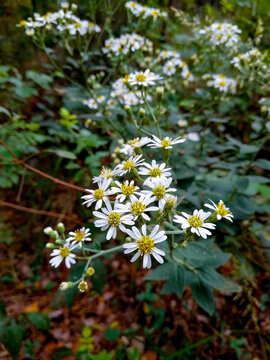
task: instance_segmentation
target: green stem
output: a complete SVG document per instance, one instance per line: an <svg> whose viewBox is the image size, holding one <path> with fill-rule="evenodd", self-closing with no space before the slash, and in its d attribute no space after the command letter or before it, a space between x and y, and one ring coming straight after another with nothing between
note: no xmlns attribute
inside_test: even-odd
<svg viewBox="0 0 270 360"><path fill-rule="evenodd" d="M159 123L155 115L154 114L152 109L151 106L150 106L145 94L142 89L141 92L144 102L152 117L155 123L157 130L159 139L160 137L161 139L161 134L160 130Z"/></svg>

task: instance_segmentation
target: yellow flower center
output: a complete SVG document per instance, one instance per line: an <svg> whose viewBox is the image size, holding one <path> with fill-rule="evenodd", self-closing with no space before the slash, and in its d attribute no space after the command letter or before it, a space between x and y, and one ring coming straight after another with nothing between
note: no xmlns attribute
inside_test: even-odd
<svg viewBox="0 0 270 360"><path fill-rule="evenodd" d="M109 169L104 169L100 172L100 176L103 177L107 176L105 177L110 178L112 177L112 171Z"/></svg>
<svg viewBox="0 0 270 360"><path fill-rule="evenodd" d="M126 170L124 171L134 169L135 165L133 161L130 161L128 160L124 162L123 170Z"/></svg>
<svg viewBox="0 0 270 360"><path fill-rule="evenodd" d="M227 84L223 81L221 81L220 84L220 86L225 87L226 85Z"/></svg>
<svg viewBox="0 0 270 360"><path fill-rule="evenodd" d="M93 27L95 25L91 22L89 22L88 25L88 27Z"/></svg>
<svg viewBox="0 0 270 360"><path fill-rule="evenodd" d="M140 73L135 76L137 77L135 77L137 82L144 82L146 80L146 76L142 73Z"/></svg>
<svg viewBox="0 0 270 360"><path fill-rule="evenodd" d="M153 192L154 195L156 196L157 200L160 200L164 198L166 193L166 189L163 185L159 185L159 186L154 187Z"/></svg>
<svg viewBox="0 0 270 360"><path fill-rule="evenodd" d="M121 184L121 190L124 195L128 196L132 195L135 191L136 190L135 186L131 185L127 185L123 184L122 186Z"/></svg>
<svg viewBox="0 0 270 360"><path fill-rule="evenodd" d="M137 216L141 215L144 211L146 207L146 205L139 201L137 201L133 203L132 202L130 210L133 215Z"/></svg>
<svg viewBox="0 0 270 360"><path fill-rule="evenodd" d="M64 247L60 248L60 253L61 257L66 258L70 253L70 251L68 247Z"/></svg>
<svg viewBox="0 0 270 360"><path fill-rule="evenodd" d="M108 224L111 226L115 227L119 225L121 221L121 216L120 214L116 212L111 212L113 213L109 214L108 219Z"/></svg>
<svg viewBox="0 0 270 360"><path fill-rule="evenodd" d="M172 66L168 66L168 68L166 69L171 70L172 68Z"/></svg>
<svg viewBox="0 0 270 360"><path fill-rule="evenodd" d="M154 10L151 12L152 16L156 17L157 15L158 17L158 12Z"/></svg>
<svg viewBox="0 0 270 360"><path fill-rule="evenodd" d="M166 148L167 147L171 145L171 140L168 138L163 138L163 140L161 142L162 147Z"/></svg>
<svg viewBox="0 0 270 360"><path fill-rule="evenodd" d="M137 7L136 6L136 3L132 3L129 5L133 8Z"/></svg>
<svg viewBox="0 0 270 360"><path fill-rule="evenodd" d="M222 35L218 35L218 40L221 40L222 39Z"/></svg>
<svg viewBox="0 0 270 360"><path fill-rule="evenodd" d="M88 285L86 281L81 281L83 282L80 282L78 286L81 291L84 292L88 290Z"/></svg>
<svg viewBox="0 0 270 360"><path fill-rule="evenodd" d="M150 169L149 172L149 176L152 177L160 177L162 174L162 170L161 172L160 168L156 167L158 168Z"/></svg>
<svg viewBox="0 0 270 360"><path fill-rule="evenodd" d="M140 141L136 138L130 141L129 142L130 145L134 148L134 147L138 147L142 145L141 144Z"/></svg>
<svg viewBox="0 0 270 360"><path fill-rule="evenodd" d="M154 247L154 240L148 236L143 235L137 242L137 246L139 251L140 251L141 255L149 253L151 254L152 251Z"/></svg>
<svg viewBox="0 0 270 360"><path fill-rule="evenodd" d="M186 61L185 63L184 61L182 64L183 67L187 65Z"/></svg>
<svg viewBox="0 0 270 360"><path fill-rule="evenodd" d="M220 75L221 80L222 79L225 79L225 75Z"/></svg>
<svg viewBox="0 0 270 360"><path fill-rule="evenodd" d="M104 196L104 190L102 189L97 189L94 193L94 198L97 200L99 200L103 198Z"/></svg>
<svg viewBox="0 0 270 360"><path fill-rule="evenodd" d="M26 25L26 21L25 20L21 20L23 21L20 21L19 26L22 27Z"/></svg>
<svg viewBox="0 0 270 360"><path fill-rule="evenodd" d="M225 206L223 202L219 202L217 206L217 214L218 214L222 216L227 216L225 215L231 214L231 212L225 208Z"/></svg>
<svg viewBox="0 0 270 360"><path fill-rule="evenodd" d="M191 75L191 72L188 72L187 75L188 79Z"/></svg>
<svg viewBox="0 0 270 360"><path fill-rule="evenodd" d="M75 230L75 235L74 237L77 242L81 242L84 238L85 236L85 232L81 232L81 230Z"/></svg>
<svg viewBox="0 0 270 360"><path fill-rule="evenodd" d="M203 225L203 222L201 218L198 215L195 215L191 216L188 220L188 221L191 226L192 227L197 228Z"/></svg>
<svg viewBox="0 0 270 360"><path fill-rule="evenodd" d="M75 28L80 28L81 26L81 24L80 23L76 23L75 26Z"/></svg>

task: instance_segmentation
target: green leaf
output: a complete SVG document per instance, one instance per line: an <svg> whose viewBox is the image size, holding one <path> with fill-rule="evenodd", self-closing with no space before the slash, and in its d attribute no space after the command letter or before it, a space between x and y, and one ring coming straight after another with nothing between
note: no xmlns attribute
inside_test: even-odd
<svg viewBox="0 0 270 360"><path fill-rule="evenodd" d="M47 315L46 314L35 312L31 312L33 313L28 313L27 315L30 321L38 328L42 330L49 330L50 326L50 321Z"/></svg>
<svg viewBox="0 0 270 360"><path fill-rule="evenodd" d="M91 358L94 360L111 360L113 358L113 354L108 353L107 350L103 350L98 354L91 354Z"/></svg>
<svg viewBox="0 0 270 360"><path fill-rule="evenodd" d="M183 292L185 280L185 270L180 266L172 262L172 266L170 268L170 276L168 280L163 287L161 291L161 294L166 294L174 292L180 299L181 297Z"/></svg>
<svg viewBox="0 0 270 360"><path fill-rule="evenodd" d="M59 157L68 159L75 160L77 158L75 154L73 152L61 149L48 149L47 151L54 153Z"/></svg>
<svg viewBox="0 0 270 360"><path fill-rule="evenodd" d="M116 328L112 328L108 327L103 336L104 336L105 339L111 341L115 341L120 335L120 330L119 330Z"/></svg>
<svg viewBox="0 0 270 360"><path fill-rule="evenodd" d="M0 341L5 347L8 351L12 358L13 359L17 359L18 356L21 348L24 335L26 329L12 318L9 317L0 322Z"/></svg>
<svg viewBox="0 0 270 360"><path fill-rule="evenodd" d="M82 336L86 338L90 337L92 333L92 331L89 326L84 326L83 330L82 331Z"/></svg>
<svg viewBox="0 0 270 360"><path fill-rule="evenodd" d="M9 117L11 116L11 113L5 108L1 106L0 107L0 113L4 113L5 114Z"/></svg>
<svg viewBox="0 0 270 360"><path fill-rule="evenodd" d="M156 268L144 278L147 280L166 280L170 278L171 271L174 264L172 263L167 262L167 263L160 265Z"/></svg>
<svg viewBox="0 0 270 360"><path fill-rule="evenodd" d="M270 170L270 161L266 159L258 159L255 163L255 165L261 168L268 170Z"/></svg>
<svg viewBox="0 0 270 360"><path fill-rule="evenodd" d="M200 282L195 283L191 285L192 294L194 297L199 306L200 306L210 315L212 315L214 311L214 304L213 289L209 286Z"/></svg>
<svg viewBox="0 0 270 360"><path fill-rule="evenodd" d="M216 288L220 288L225 285L225 280L214 268L207 266L199 269L197 269L199 278L203 281L202 282L206 283L212 287Z"/></svg>

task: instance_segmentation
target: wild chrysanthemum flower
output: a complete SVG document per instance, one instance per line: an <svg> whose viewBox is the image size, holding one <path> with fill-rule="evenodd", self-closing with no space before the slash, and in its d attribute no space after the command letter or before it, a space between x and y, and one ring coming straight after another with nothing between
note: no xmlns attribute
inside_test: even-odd
<svg viewBox="0 0 270 360"><path fill-rule="evenodd" d="M73 264L76 262L75 257L75 253L74 255L71 251L77 247L76 245L72 245L72 247L69 243L65 243L63 247L61 247L58 249L54 249L50 255L52 257L50 261L48 262L54 267L58 267L64 259L66 267L69 268L71 267L71 264Z"/></svg>
<svg viewBox="0 0 270 360"><path fill-rule="evenodd" d="M148 179L145 180L144 185L148 180L149 179L165 177L170 177L171 175L171 171L170 173L171 168L166 168L166 164L165 163L159 164L156 163L156 160L152 160L152 161L151 165L146 162L143 163L138 172L139 174L144 176L148 176Z"/></svg>
<svg viewBox="0 0 270 360"><path fill-rule="evenodd" d="M155 85L155 82L163 79L162 78L160 75L159 75L152 73L148 68L147 70L130 74L128 82L131 84L129 85L137 85L146 87L150 85Z"/></svg>
<svg viewBox="0 0 270 360"><path fill-rule="evenodd" d="M104 181L105 179L109 179L112 180L113 178L114 177L120 174L120 171L117 169L116 168L113 170L103 167L101 171L100 172L99 176L97 176L93 177L93 183L98 183Z"/></svg>
<svg viewBox="0 0 270 360"><path fill-rule="evenodd" d="M208 238L206 237L213 234L207 229L215 229L216 224L204 222L211 214L211 212L205 212L201 209L199 210L195 209L192 216L184 212L181 212L182 216L176 215L174 216L173 221L181 224L181 228L184 230L190 228L191 232L197 234L197 235L203 237L204 239Z"/></svg>
<svg viewBox="0 0 270 360"><path fill-rule="evenodd" d="M124 181L126 182L120 183L119 181L115 181L115 185L117 185L111 188L111 194L118 194L115 198L121 202L122 202L127 199L136 199L136 198L135 194L139 195L140 194L137 190L139 189L139 187L134 185L134 181L133 180L130 182L127 180Z"/></svg>
<svg viewBox="0 0 270 360"><path fill-rule="evenodd" d="M239 34L241 33L241 30L235 25L226 22L222 23L215 22L209 26L204 29L200 29L199 33L204 35L205 34L209 37L210 41L211 42L215 45L219 45L223 44L227 47L231 47L232 46L240 40Z"/></svg>
<svg viewBox="0 0 270 360"><path fill-rule="evenodd" d="M134 157L133 156L129 157L129 159L125 161L124 161L116 167L119 172L120 172L120 176L122 176L128 172L129 172L139 166L144 162L144 158L143 160L142 155L138 155Z"/></svg>
<svg viewBox="0 0 270 360"><path fill-rule="evenodd" d="M111 192L108 188L110 184L112 179L108 179L106 177L103 181L98 183L98 189L94 190L88 189L84 189L90 193L91 194L82 196L82 199L84 199L83 206L85 203L87 207L90 207L95 201L96 203L95 208L96 210L100 208L101 208L103 202L109 201L107 197L111 194Z"/></svg>
<svg viewBox="0 0 270 360"><path fill-rule="evenodd" d="M146 214L146 212L153 211L157 211L160 209L159 208L155 206L147 206L154 201L154 198L151 198L151 196L147 196L143 194L142 194L139 199L135 198L131 199L131 201L126 203L127 204L119 204L119 209L122 211L130 213L134 219L135 220L137 220L140 215L145 220L150 221L150 217Z"/></svg>
<svg viewBox="0 0 270 360"><path fill-rule="evenodd" d="M151 268L152 263L150 254L161 264L164 262L162 256L165 256L165 251L158 249L155 245L166 240L167 236L165 235L165 231L159 231L159 225L156 225L149 235L147 235L147 229L145 223L141 228L141 233L137 227L133 226L131 230L127 229L127 234L136 241L134 242L127 243L123 245L125 255L126 254L137 250L136 254L131 258L131 262L135 261L140 257L138 256L143 256L143 268Z"/></svg>
<svg viewBox="0 0 270 360"><path fill-rule="evenodd" d="M122 153L126 155L133 155L136 149L139 149L150 142L152 140L148 137L143 137L141 138L137 137L132 140L128 141L128 143L122 145L120 149L120 153Z"/></svg>
<svg viewBox="0 0 270 360"><path fill-rule="evenodd" d="M171 139L173 138L166 137L162 139L159 139L157 136L153 135L153 140L147 145L150 146L152 148L159 148L168 149L172 149L174 145L182 143L187 139L185 139L181 137L177 137L176 139Z"/></svg>
<svg viewBox="0 0 270 360"><path fill-rule="evenodd" d="M171 183L173 179L169 178L162 177L160 178L151 178L145 182L145 185L151 188L151 190L145 190L141 191L148 196L153 196L154 200L158 201L158 203L159 209L163 209L167 199L168 195L170 195L170 192L174 192L177 190L174 188L170 188Z"/></svg>
<svg viewBox="0 0 270 360"><path fill-rule="evenodd" d="M111 238L115 239L117 234L118 227L121 231L126 232L126 229L124 225L134 225L133 216L129 214L123 215L124 211L120 211L117 200L114 204L114 210L109 202L106 203L106 208L102 208L102 212L98 211L94 211L92 214L98 218L94 223L96 227L101 227L101 231L105 231L105 230L109 229L106 236L106 240L110 240Z"/></svg>
<svg viewBox="0 0 270 360"><path fill-rule="evenodd" d="M88 285L86 281L81 281L78 285L79 290L80 292L84 292L88 291Z"/></svg>
<svg viewBox="0 0 270 360"><path fill-rule="evenodd" d="M222 92L226 93L228 92L235 93L236 91L237 82L233 78L229 78L222 74L213 74L212 76L212 80L207 81L207 86L212 86L216 88Z"/></svg>
<svg viewBox="0 0 270 360"><path fill-rule="evenodd" d="M91 241L92 240L90 236L91 234L89 229L85 229L85 227L83 227L83 228L75 230L75 232L69 232L69 237L65 240L69 243L71 243L71 245L76 245L80 247L82 247L82 242L89 241Z"/></svg>
<svg viewBox="0 0 270 360"><path fill-rule="evenodd" d="M212 204L204 204L204 206L209 208L215 211L217 220L221 220L223 217L228 220L232 222L233 222L232 217L233 219L233 215L228 207L227 208L222 200L221 199L217 205L210 199L210 200Z"/></svg>

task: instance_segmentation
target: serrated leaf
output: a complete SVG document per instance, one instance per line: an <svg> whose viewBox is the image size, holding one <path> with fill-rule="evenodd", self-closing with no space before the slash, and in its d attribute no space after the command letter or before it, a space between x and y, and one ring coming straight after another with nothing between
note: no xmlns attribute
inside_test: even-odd
<svg viewBox="0 0 270 360"><path fill-rule="evenodd" d="M185 270L180 266L174 263L173 263L170 269L170 276L168 280L163 287L161 291L161 294L176 293L176 294L180 299L181 297L183 292L185 280Z"/></svg>

